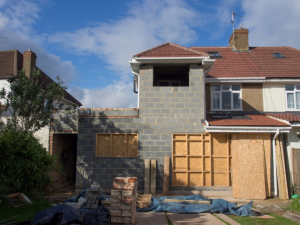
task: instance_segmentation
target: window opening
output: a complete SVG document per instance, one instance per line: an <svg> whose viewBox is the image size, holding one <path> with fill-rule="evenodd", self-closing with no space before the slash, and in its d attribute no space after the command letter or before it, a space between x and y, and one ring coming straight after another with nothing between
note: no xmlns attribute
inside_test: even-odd
<svg viewBox="0 0 300 225"><path fill-rule="evenodd" d="M206 52L212 57L210 58L222 58L222 55L217 51L210 51Z"/></svg>
<svg viewBox="0 0 300 225"><path fill-rule="evenodd" d="M286 108L289 110L300 110L300 85L288 84L285 85L286 99Z"/></svg>
<svg viewBox="0 0 300 225"><path fill-rule="evenodd" d="M281 53L272 53L275 57L276 58L285 58L285 56Z"/></svg>
<svg viewBox="0 0 300 225"><path fill-rule="evenodd" d="M189 86L189 65L185 65L187 66L154 66L153 69L153 86Z"/></svg>
<svg viewBox="0 0 300 225"><path fill-rule="evenodd" d="M211 102L212 110L240 110L242 109L241 98L241 85L211 85Z"/></svg>

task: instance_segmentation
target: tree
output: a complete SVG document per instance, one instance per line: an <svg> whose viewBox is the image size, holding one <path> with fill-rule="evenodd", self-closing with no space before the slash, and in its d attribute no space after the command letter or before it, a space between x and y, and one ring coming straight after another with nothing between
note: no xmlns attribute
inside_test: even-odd
<svg viewBox="0 0 300 225"><path fill-rule="evenodd" d="M8 80L10 88L8 94L4 88L0 92L0 99L4 102L2 108L10 112L12 116L11 116L6 125L15 129L26 132L34 132L50 124L53 111L56 110L62 109L63 106L62 101L64 97L64 92L66 89L59 77L57 77L57 82L51 82L45 85L46 79L43 80L39 70L33 69L33 79L31 80L26 76L24 71L20 71L17 76L11 76Z"/></svg>

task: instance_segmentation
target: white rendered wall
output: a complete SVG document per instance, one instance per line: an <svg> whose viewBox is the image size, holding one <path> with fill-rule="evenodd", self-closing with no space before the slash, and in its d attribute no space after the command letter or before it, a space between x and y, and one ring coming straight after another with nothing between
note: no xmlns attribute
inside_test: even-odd
<svg viewBox="0 0 300 225"><path fill-rule="evenodd" d="M6 91L7 92L11 91L10 90L9 84L7 80L5 79L1 79L0 82L0 90L2 90L4 88ZM4 102L1 98L0 102L3 104Z"/></svg>
<svg viewBox="0 0 300 225"><path fill-rule="evenodd" d="M286 111L286 107L285 90L285 84L269 83L264 83L263 86L263 99L264 111L267 112L282 112Z"/></svg>

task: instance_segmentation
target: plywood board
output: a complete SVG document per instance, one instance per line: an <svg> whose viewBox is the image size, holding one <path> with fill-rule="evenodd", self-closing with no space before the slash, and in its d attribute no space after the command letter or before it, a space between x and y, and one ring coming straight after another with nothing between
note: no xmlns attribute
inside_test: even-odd
<svg viewBox="0 0 300 225"><path fill-rule="evenodd" d="M292 149L293 157L293 183L296 184L296 194L300 195L300 149Z"/></svg>
<svg viewBox="0 0 300 225"><path fill-rule="evenodd" d="M199 172L200 173L188 173L189 185L190 186L203 186L203 177L202 179L203 174Z"/></svg>
<svg viewBox="0 0 300 225"><path fill-rule="evenodd" d="M249 138L253 138L248 134L244 134L242 132L239 136L238 164L239 176L239 198L250 199L266 199L266 187L265 182L266 178L265 173L264 148L262 140L257 139L253 140Z"/></svg>
<svg viewBox="0 0 300 225"><path fill-rule="evenodd" d="M137 152L138 146L138 135L136 134L126 134L126 139L127 137L126 144L127 149L126 154L126 156L131 156L135 157L138 156L138 150Z"/></svg>
<svg viewBox="0 0 300 225"><path fill-rule="evenodd" d="M111 155L114 156L118 157L119 156L126 156L126 148L125 135L121 134L112 134L112 146Z"/></svg>
<svg viewBox="0 0 300 225"><path fill-rule="evenodd" d="M164 169L163 186L163 194L164 196L168 195L169 185L169 181L170 165L170 157L166 156L164 158Z"/></svg>
<svg viewBox="0 0 300 225"><path fill-rule="evenodd" d="M96 156L102 157L106 156L110 156L110 148L111 138L110 134L105 134L99 135L99 133L96 137Z"/></svg>
<svg viewBox="0 0 300 225"><path fill-rule="evenodd" d="M217 172L213 172L213 185L216 186L226 186L228 185L227 181L228 183L227 179L228 173Z"/></svg>
<svg viewBox="0 0 300 225"><path fill-rule="evenodd" d="M211 182L211 174L209 173L203 173L204 179L204 186L212 186L213 184Z"/></svg>
<svg viewBox="0 0 300 225"><path fill-rule="evenodd" d="M173 154L176 155L186 155L187 153L187 146L185 141L174 141L173 144Z"/></svg>
<svg viewBox="0 0 300 225"><path fill-rule="evenodd" d="M186 134L173 134L173 139L180 140L186 140Z"/></svg>
<svg viewBox="0 0 300 225"><path fill-rule="evenodd" d="M227 186L228 184L228 171L227 173L228 159L226 158L213 158L212 163L213 161L213 182L212 180L213 185L218 186Z"/></svg>
<svg viewBox="0 0 300 225"><path fill-rule="evenodd" d="M188 159L188 163L189 171L202 171L203 165L202 161L202 157L189 157Z"/></svg>
<svg viewBox="0 0 300 225"><path fill-rule="evenodd" d="M184 173L180 173L176 172L178 173L173 173L172 176L172 182L174 186L186 186L187 184L187 176L185 172Z"/></svg>
<svg viewBox="0 0 300 225"><path fill-rule="evenodd" d="M240 172L238 168L239 166L238 150L239 148L239 134L231 134L231 141L230 145L232 157L232 181L233 197L235 198L239 198L239 183L240 185L239 178L239 172Z"/></svg>
<svg viewBox="0 0 300 225"><path fill-rule="evenodd" d="M205 142L207 141L203 142L204 147L203 145L204 151L204 155L210 156L211 155L211 151L210 147L211 143L209 142Z"/></svg>
<svg viewBox="0 0 300 225"><path fill-rule="evenodd" d="M173 157L173 170L178 171L186 171L187 169L187 160L185 156L175 156L177 157Z"/></svg>
<svg viewBox="0 0 300 225"><path fill-rule="evenodd" d="M204 171L210 171L211 169L211 161L210 157L204 157Z"/></svg>
<svg viewBox="0 0 300 225"><path fill-rule="evenodd" d="M189 150L188 154L191 155L196 155L194 156L202 155L202 142L200 141L189 141L188 144L188 152Z"/></svg>
<svg viewBox="0 0 300 225"><path fill-rule="evenodd" d="M150 191L152 195L155 195L156 193L156 160L154 159L152 159L150 160L151 164L151 173L150 178L151 176L150 187Z"/></svg>
<svg viewBox="0 0 300 225"><path fill-rule="evenodd" d="M272 197L271 190L271 134L265 134L261 135L263 136L264 145L265 157L266 181L266 185L267 197Z"/></svg>
<svg viewBox="0 0 300 225"><path fill-rule="evenodd" d="M212 135L212 155L215 156L222 156L227 157L227 135L221 134L222 135L217 134L213 134L215 135Z"/></svg>
<svg viewBox="0 0 300 225"><path fill-rule="evenodd" d="M188 137L189 140L201 140L202 139L202 135L199 135L189 134Z"/></svg>

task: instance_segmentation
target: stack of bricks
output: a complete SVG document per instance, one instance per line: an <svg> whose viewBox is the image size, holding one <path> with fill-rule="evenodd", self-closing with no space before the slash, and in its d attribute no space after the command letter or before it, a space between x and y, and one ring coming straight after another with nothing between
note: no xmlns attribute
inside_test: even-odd
<svg viewBox="0 0 300 225"><path fill-rule="evenodd" d="M118 177L113 180L113 188L111 191L111 224L119 225L120 224L132 224L130 225L136 224L136 206L137 184L137 178L135 177Z"/></svg>

